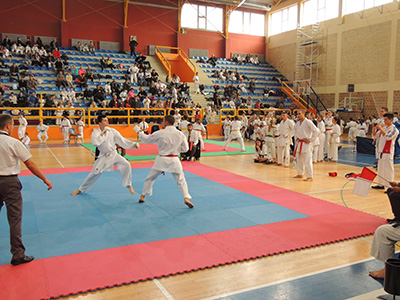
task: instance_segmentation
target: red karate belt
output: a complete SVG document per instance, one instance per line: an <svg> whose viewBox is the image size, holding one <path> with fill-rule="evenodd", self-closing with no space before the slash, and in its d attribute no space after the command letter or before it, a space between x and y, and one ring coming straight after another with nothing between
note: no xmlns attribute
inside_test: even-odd
<svg viewBox="0 0 400 300"><path fill-rule="evenodd" d="M300 155L302 151L303 144L305 141L300 139L296 139L297 142L296 145L293 155L293 157L296 157L297 149L297 148L300 142L300 146L299 155Z"/></svg>

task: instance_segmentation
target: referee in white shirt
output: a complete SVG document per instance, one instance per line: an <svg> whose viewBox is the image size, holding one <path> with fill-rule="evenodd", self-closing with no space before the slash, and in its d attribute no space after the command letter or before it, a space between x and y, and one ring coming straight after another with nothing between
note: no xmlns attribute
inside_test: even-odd
<svg viewBox="0 0 400 300"><path fill-rule="evenodd" d="M47 179L36 165L31 159L32 155L20 141L10 136L14 128L12 116L7 114L1 114L0 117L0 212L4 203L7 209L7 216L10 228L10 241L12 257L11 264L15 266L32 261L34 257L25 255L25 248L22 242L22 235L21 231L23 204L22 196L21 192L22 186L18 178L20 171L20 160L25 164L28 169L48 186L48 190L52 189L52 183Z"/></svg>

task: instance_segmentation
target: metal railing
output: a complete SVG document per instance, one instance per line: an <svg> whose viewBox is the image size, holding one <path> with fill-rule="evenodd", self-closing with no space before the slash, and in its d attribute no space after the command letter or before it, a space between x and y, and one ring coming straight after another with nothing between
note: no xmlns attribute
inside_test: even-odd
<svg viewBox="0 0 400 300"><path fill-rule="evenodd" d="M164 66L167 71L168 75L171 76L172 76L172 69L171 65L168 61L166 57L165 57L163 53L160 49L161 48L170 48L168 47L155 46L155 54L161 61L161 62Z"/></svg>

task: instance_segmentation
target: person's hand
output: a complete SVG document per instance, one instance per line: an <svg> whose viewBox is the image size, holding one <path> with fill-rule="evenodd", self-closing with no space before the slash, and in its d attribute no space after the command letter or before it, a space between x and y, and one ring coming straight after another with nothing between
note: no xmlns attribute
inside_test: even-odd
<svg viewBox="0 0 400 300"><path fill-rule="evenodd" d="M48 186L48 190L51 190L53 187L52 183L46 178L43 182Z"/></svg>
<svg viewBox="0 0 400 300"><path fill-rule="evenodd" d="M306 138L302 140L307 144L311 143L310 142L310 139Z"/></svg>
<svg viewBox="0 0 400 300"><path fill-rule="evenodd" d="M139 143L135 143L135 148L138 149L139 149L140 145Z"/></svg>
<svg viewBox="0 0 400 300"><path fill-rule="evenodd" d="M380 124L378 124L374 127L378 130L382 130L382 128Z"/></svg>
<svg viewBox="0 0 400 300"><path fill-rule="evenodd" d="M389 183L392 187L397 186L396 182L389 182Z"/></svg>
<svg viewBox="0 0 400 300"><path fill-rule="evenodd" d="M396 186L395 186L391 188L392 190L393 191L398 193L399 191L400 193L400 187Z"/></svg>

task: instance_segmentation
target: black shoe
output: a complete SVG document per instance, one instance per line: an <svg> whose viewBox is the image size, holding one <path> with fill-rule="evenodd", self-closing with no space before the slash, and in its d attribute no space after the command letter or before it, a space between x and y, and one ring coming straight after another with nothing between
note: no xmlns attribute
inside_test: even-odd
<svg viewBox="0 0 400 300"><path fill-rule="evenodd" d="M24 256L24 257L19 259L11 260L11 264L14 266L20 265L21 264L28 263L34 260L34 257L32 256Z"/></svg>
<svg viewBox="0 0 400 300"><path fill-rule="evenodd" d="M385 187L383 186L377 185L372 186L373 189L385 189Z"/></svg>
<svg viewBox="0 0 400 300"><path fill-rule="evenodd" d="M398 219L394 218L392 219L386 219L389 224L390 224L398 222Z"/></svg>

